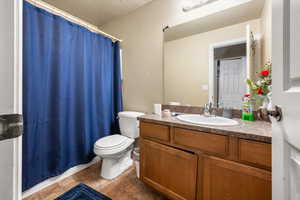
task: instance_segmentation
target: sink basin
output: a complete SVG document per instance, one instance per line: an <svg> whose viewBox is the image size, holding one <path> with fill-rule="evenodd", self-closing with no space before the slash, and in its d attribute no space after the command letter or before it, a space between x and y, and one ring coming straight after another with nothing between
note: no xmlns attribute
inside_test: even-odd
<svg viewBox="0 0 300 200"><path fill-rule="evenodd" d="M202 125L223 126L235 126L239 124L238 122L234 120L221 117L208 117L203 115L193 114L184 114L186 115L181 115L177 116L177 120L178 119L185 122Z"/></svg>

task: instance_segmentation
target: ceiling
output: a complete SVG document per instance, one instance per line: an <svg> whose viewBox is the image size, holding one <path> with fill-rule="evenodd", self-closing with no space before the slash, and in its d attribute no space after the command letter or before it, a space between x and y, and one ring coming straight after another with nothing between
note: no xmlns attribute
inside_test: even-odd
<svg viewBox="0 0 300 200"><path fill-rule="evenodd" d="M153 0L42 0L48 3L75 16L80 18L96 26L100 26L113 19L120 16L125 15L146 4Z"/></svg>
<svg viewBox="0 0 300 200"><path fill-rule="evenodd" d="M246 3L244 3L222 11L212 13L212 14L181 24L173 26L166 31L164 35L166 41L176 40L177 39L190 36L196 34L202 33L232 25L245 22L251 20L260 18L262 13L263 7L264 9L265 0L251 0ZM201 11L201 8L197 9Z"/></svg>

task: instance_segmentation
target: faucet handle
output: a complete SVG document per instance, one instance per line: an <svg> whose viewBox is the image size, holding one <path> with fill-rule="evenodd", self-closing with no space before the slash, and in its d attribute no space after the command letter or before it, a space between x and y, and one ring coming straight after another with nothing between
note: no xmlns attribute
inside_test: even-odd
<svg viewBox="0 0 300 200"><path fill-rule="evenodd" d="M208 110L210 108L210 104L208 103L206 104L204 104L204 109Z"/></svg>
<svg viewBox="0 0 300 200"><path fill-rule="evenodd" d="M210 110L214 107L216 106L211 102L209 102L208 105L208 109L210 109Z"/></svg>

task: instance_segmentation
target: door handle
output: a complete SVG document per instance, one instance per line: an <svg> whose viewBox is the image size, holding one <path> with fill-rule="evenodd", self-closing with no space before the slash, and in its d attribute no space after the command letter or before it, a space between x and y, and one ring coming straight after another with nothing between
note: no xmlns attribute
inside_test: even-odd
<svg viewBox="0 0 300 200"><path fill-rule="evenodd" d="M279 122L281 121L283 117L282 110L279 106L275 106L275 109L273 110L267 111L267 114L272 117L273 117Z"/></svg>
<svg viewBox="0 0 300 200"><path fill-rule="evenodd" d="M279 106L275 106L274 110L260 109L258 110L257 115L258 113L258 118L264 120L268 119L268 116L274 117L279 123L281 121L283 117L282 110Z"/></svg>

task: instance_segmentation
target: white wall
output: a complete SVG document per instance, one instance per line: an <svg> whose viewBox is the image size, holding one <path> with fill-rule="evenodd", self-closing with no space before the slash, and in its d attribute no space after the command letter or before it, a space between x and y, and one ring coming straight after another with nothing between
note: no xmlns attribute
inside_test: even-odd
<svg viewBox="0 0 300 200"><path fill-rule="evenodd" d="M271 0L266 0L264 8L262 12L261 22L262 32L262 64L264 64L272 59L272 4Z"/></svg>
<svg viewBox="0 0 300 200"><path fill-rule="evenodd" d="M1 26L0 37L0 113L6 113L13 112L13 108L14 104L13 97L14 92L13 88L14 76L13 57L14 53L13 44L14 46L13 39L14 35L13 31L14 25L13 10L14 9L12 0L0 0L0 22Z"/></svg>
<svg viewBox="0 0 300 200"><path fill-rule="evenodd" d="M12 154L13 156L13 141L11 140L8 140L4 141L0 141L0 159L1 157L0 164L0 189L1 199L3 199L12 200L13 198L13 162L14 160Z"/></svg>

